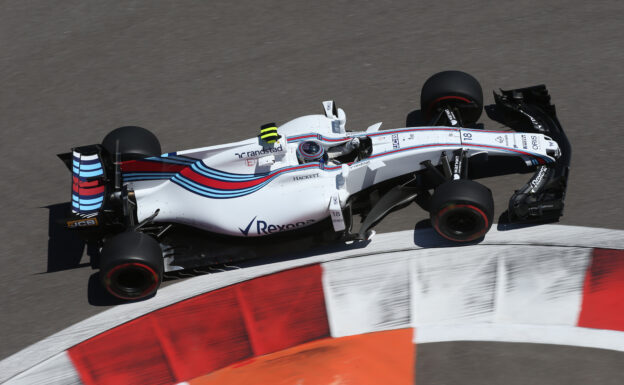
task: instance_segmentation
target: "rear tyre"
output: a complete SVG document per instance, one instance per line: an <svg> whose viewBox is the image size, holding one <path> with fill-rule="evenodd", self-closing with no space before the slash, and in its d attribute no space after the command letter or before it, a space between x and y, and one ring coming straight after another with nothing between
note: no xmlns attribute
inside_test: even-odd
<svg viewBox="0 0 624 385"><path fill-rule="evenodd" d="M159 243L148 235L138 232L128 231L117 235L107 240L102 249L100 264L100 277L103 285L113 296L126 300L134 300L148 297L156 292L161 283L164 269L162 252Z"/></svg>
<svg viewBox="0 0 624 385"><path fill-rule="evenodd" d="M494 206L492 194L488 188L476 182L469 180L453 180L440 185L435 191L431 199L430 212L431 223L436 231L445 238L454 242L468 242L476 240L484 236L491 227L493 222Z"/></svg>
<svg viewBox="0 0 624 385"><path fill-rule="evenodd" d="M431 120L440 109L447 107L455 108L459 111L463 125L471 125L477 122L482 113L483 107L483 94L482 89L478 81L472 76L464 72L458 71L443 71L432 76L424 83L421 93L421 112L427 120Z"/></svg>
<svg viewBox="0 0 624 385"><path fill-rule="evenodd" d="M159 139L151 132L144 128L136 126L125 126L115 129L106 135L102 142L103 147L107 150L109 154L113 157L117 150L117 141L120 143L118 149L121 154L122 161L162 155Z"/></svg>

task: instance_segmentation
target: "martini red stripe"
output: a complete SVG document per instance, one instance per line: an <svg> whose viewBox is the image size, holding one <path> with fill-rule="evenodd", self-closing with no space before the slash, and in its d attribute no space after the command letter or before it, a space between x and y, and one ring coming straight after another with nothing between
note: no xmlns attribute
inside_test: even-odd
<svg viewBox="0 0 624 385"><path fill-rule="evenodd" d="M237 182L220 180L204 176L199 174L192 169L188 168L180 172L181 175L195 182L207 187L226 190L234 190L247 188L256 186L283 172L304 168L309 168L316 165L304 165L295 167L283 169L269 175L248 181L243 181Z"/></svg>
<svg viewBox="0 0 624 385"><path fill-rule="evenodd" d="M99 183L99 181L98 180L90 181L85 181L81 180L75 176L73 176L73 183L78 184L79 187L84 187L82 188L89 187L93 187L98 185Z"/></svg>
<svg viewBox="0 0 624 385"><path fill-rule="evenodd" d="M95 195L103 193L105 190L105 186L101 186L93 188L82 188L74 184L72 188L74 192L81 196L86 195L90 196L91 195Z"/></svg>

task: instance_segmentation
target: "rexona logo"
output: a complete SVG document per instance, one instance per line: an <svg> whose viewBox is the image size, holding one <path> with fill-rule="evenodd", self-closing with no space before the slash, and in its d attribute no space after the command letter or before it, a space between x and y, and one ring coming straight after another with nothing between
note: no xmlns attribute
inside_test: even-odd
<svg viewBox="0 0 624 385"><path fill-rule="evenodd" d="M267 235L284 231L291 230L309 225L316 221L312 219L301 221L295 223L283 224L271 224L266 221L258 219L256 215L249 223L244 229L240 228L239 229L244 236L248 236L250 232L255 230L255 235ZM254 227L254 221L256 225Z"/></svg>
<svg viewBox="0 0 624 385"><path fill-rule="evenodd" d="M250 151L239 153L235 153L236 156L241 159L244 158L252 157L274 153L279 152L283 152L283 148L281 144L279 146L275 147L268 147L261 150Z"/></svg>

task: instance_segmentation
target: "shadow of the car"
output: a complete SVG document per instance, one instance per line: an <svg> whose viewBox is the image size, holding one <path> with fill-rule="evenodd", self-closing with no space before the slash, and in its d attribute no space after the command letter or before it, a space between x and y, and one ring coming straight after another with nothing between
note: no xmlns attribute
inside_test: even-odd
<svg viewBox="0 0 624 385"><path fill-rule="evenodd" d="M49 238L48 243L47 267L46 272L47 273L89 266L91 263L81 263L82 258L85 250L86 243L73 232L64 227L62 223L70 209L70 202L64 202L43 207L49 210L48 233Z"/></svg>
<svg viewBox="0 0 624 385"><path fill-rule="evenodd" d="M473 241L461 243L453 242L442 237L434 230L429 219L425 219L416 223L414 230L414 245L426 248L437 248L454 247L471 246L479 243L485 238L482 237Z"/></svg>

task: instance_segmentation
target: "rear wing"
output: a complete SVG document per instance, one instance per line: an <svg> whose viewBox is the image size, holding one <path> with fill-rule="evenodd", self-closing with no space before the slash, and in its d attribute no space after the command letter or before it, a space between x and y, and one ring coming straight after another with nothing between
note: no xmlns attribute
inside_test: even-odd
<svg viewBox="0 0 624 385"><path fill-rule="evenodd" d="M71 172L72 176L71 191L71 209L64 221L64 225L69 229L80 230L83 235L88 238L92 235L96 238L100 238L103 234L120 231L127 227L128 223L133 223L133 211L128 209L129 201L128 191L123 187L121 182L120 161L113 162L109 153L99 144L77 147L70 152L57 155Z"/></svg>
<svg viewBox="0 0 624 385"><path fill-rule="evenodd" d="M93 229L99 227L103 221L102 215L110 190L108 182L108 171L105 163L101 146L96 145L73 148L72 152L58 155L72 173L71 196L71 210L64 224L71 229Z"/></svg>

